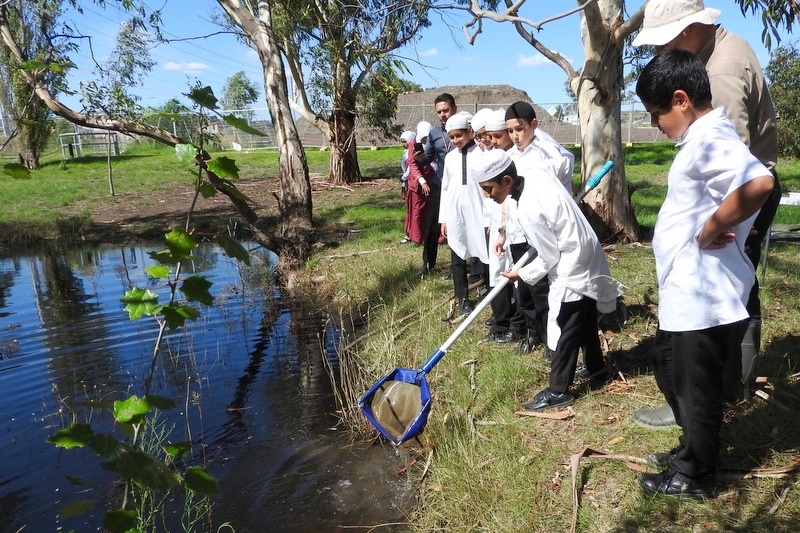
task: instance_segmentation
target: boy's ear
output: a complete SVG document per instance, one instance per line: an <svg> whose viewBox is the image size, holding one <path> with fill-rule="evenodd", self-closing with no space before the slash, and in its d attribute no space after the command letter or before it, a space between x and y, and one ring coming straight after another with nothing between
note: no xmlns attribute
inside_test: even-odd
<svg viewBox="0 0 800 533"><path fill-rule="evenodd" d="M681 89L676 89L673 94L673 105L677 105L682 109L687 109L691 104L691 100L688 95L685 91Z"/></svg>

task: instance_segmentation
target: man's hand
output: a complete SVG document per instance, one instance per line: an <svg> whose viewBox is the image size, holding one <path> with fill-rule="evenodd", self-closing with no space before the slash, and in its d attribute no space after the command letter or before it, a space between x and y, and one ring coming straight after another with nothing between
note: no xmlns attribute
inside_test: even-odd
<svg viewBox="0 0 800 533"><path fill-rule="evenodd" d="M508 270L510 271L502 272L501 275L507 278L512 282L513 282L519 279L519 271L517 270Z"/></svg>

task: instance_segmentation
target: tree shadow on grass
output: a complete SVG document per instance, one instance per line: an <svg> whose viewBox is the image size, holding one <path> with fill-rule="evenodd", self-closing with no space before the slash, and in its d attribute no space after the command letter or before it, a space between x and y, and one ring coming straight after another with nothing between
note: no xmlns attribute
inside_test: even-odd
<svg viewBox="0 0 800 533"><path fill-rule="evenodd" d="M768 377L767 384L760 384L767 397L756 396L729 408L721 431L722 450L720 455L716 499L699 502L642 495L630 516L610 530L615 533L642 532L674 532L692 530L698 522L705 524L703 531L794 533L800 528L800 498L796 490L800 475L796 462L800 445L800 426L797 422L800 411L800 378L797 373L800 362L800 335L788 334L776 338L764 348L755 365L755 375ZM649 361L642 357L653 343L649 340L619 354L618 364L629 372L649 372ZM753 476L752 470L783 469L782 477L775 477L777 473Z"/></svg>

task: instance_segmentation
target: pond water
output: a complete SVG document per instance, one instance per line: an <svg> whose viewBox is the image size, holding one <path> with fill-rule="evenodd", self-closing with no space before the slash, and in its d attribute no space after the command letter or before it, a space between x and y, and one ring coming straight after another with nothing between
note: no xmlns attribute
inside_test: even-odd
<svg viewBox="0 0 800 533"><path fill-rule="evenodd" d="M188 440L193 444L191 463L204 465L218 480L223 495L215 498L211 518L200 530L213 531L227 521L237 532L352 531L354 526L400 523L413 501L413 487L406 476L397 474L410 459L392 447L353 443L338 426L326 364L336 365L335 349L340 333L321 310L310 304L284 302L269 278L276 257L263 251L254 253L251 268L228 258L212 245L201 245L183 271L208 277L215 300L213 307L197 306L202 316L178 331L168 333L157 362L152 393L175 399L180 407L161 413L172 442ZM154 290L164 302L168 291L143 270L156 263L147 254L162 245L43 252L0 259L0 532L100 531L104 505L119 506L120 492L96 455L87 449L64 450L46 442L47 437L79 420L113 432L108 416L80 404L86 401L111 401L142 393L158 329L151 316L131 322L119 298L132 286ZM96 497L103 503L79 517L62 518L59 511L72 502ZM90 480L94 484L74 486L67 476ZM169 531L179 531L174 517L166 516ZM385 525L380 531L400 530Z"/></svg>

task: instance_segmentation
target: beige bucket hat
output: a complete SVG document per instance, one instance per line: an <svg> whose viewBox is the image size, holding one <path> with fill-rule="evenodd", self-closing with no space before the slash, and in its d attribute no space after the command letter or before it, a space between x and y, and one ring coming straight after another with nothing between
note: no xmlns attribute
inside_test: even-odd
<svg viewBox="0 0 800 533"><path fill-rule="evenodd" d="M690 25L694 23L698 23L710 25L714 24L721 14L720 10L705 7L702 0L650 0L646 6L642 26L637 36L632 42L633 46L652 45L659 46L664 45L671 41Z"/></svg>

